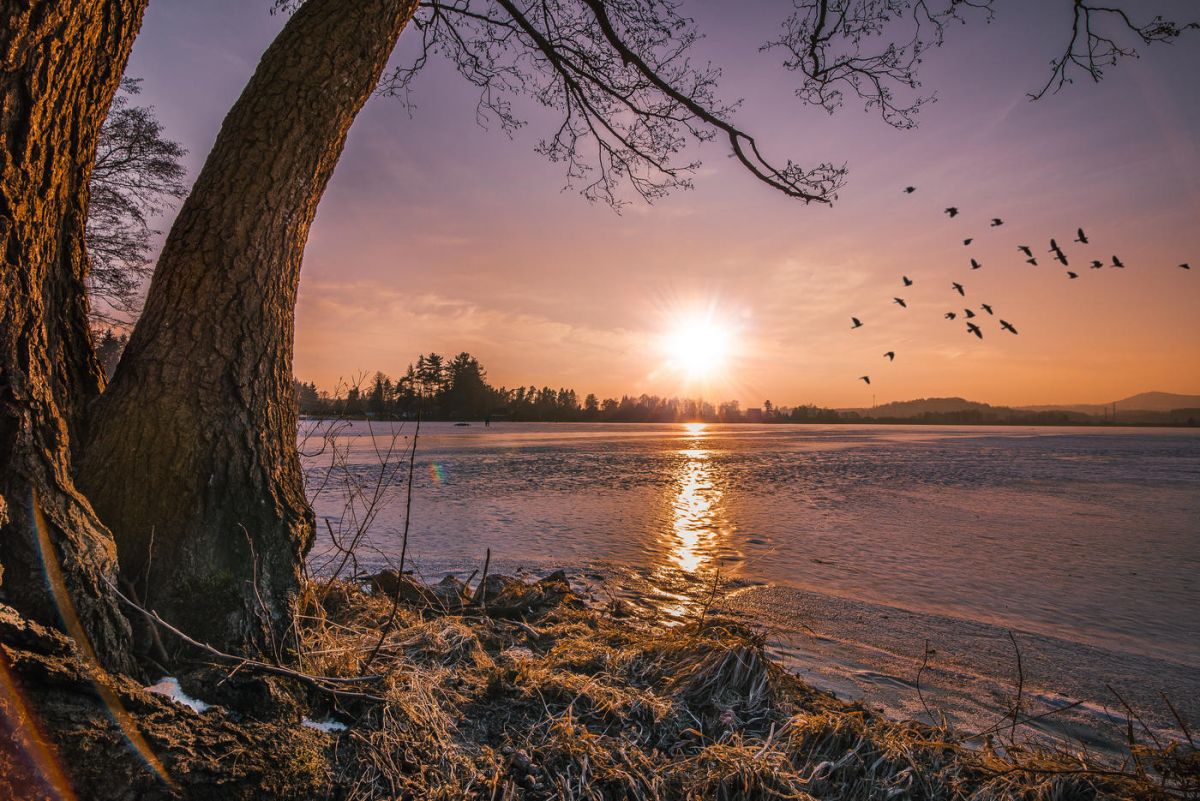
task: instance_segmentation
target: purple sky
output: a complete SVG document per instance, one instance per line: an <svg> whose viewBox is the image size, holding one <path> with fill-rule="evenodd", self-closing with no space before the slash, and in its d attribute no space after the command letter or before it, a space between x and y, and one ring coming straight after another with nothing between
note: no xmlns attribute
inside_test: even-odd
<svg viewBox="0 0 1200 801"><path fill-rule="evenodd" d="M1006 0L993 23L950 29L947 45L927 58L923 79L940 100L922 111L917 131L895 131L852 102L832 117L793 98L794 78L757 45L775 34L789 3L690 3L685 6L708 36L697 52L724 66L723 97L745 99L735 119L778 159L849 162L849 181L834 209L801 205L754 181L716 143L704 146L695 190L616 214L563 188L563 171L532 152L552 121L537 112L513 139L475 125L475 92L445 64L435 61L418 84L412 116L394 98L372 98L358 119L313 227L305 258L298 311L296 375L326 387L366 370L400 374L418 352L468 350L482 360L495 384L568 386L603 396L646 392L783 404L861 405L922 396L960 395L994 403L1103 402L1150 389L1200 394L1200 34L1119 64L1100 85L1079 82L1036 104L1024 95L1042 84L1070 29L1068 0ZM129 67L171 136L187 146L189 174L196 175L226 113L284 19L270 14L267 0L152 0ZM660 342L679 320L707 310L730 337L730 364L700 386L672 368ZM941 313L987 302L1022 332L1004 335L991 319L980 342ZM1081 278L1070 282L1046 252L1051 235L1068 244L1082 224L1094 246L1068 248ZM1088 270L1088 260L1120 254L1129 269ZM1196 15L1195 2L1154 3L1157 8ZM1017 243L1040 250L1038 268L1024 264ZM950 291L951 280L968 286L965 302ZM950 204L963 210L953 221L940 212ZM999 230L986 225L993 215L1007 220ZM867 325L850 332L851 314ZM971 272L970 255L985 265Z"/></svg>

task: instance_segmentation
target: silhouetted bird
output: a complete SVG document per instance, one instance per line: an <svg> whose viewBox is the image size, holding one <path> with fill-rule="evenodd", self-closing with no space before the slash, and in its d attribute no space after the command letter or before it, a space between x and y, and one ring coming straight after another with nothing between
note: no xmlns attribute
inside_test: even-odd
<svg viewBox="0 0 1200 801"><path fill-rule="evenodd" d="M906 193L910 194L916 191L916 187L914 186L908 186L903 189L904 194L905 193Z"/></svg>
<svg viewBox="0 0 1200 801"><path fill-rule="evenodd" d="M960 284L956 282L952 282L952 288L958 292L961 296L965 296L965 292L964 287Z"/></svg>
<svg viewBox="0 0 1200 801"><path fill-rule="evenodd" d="M903 308L907 308L905 300L898 297L894 297L894 302L899 305Z"/></svg>
<svg viewBox="0 0 1200 801"><path fill-rule="evenodd" d="M863 380L868 386L871 382L869 376L862 376L861 375L860 380Z"/></svg>
<svg viewBox="0 0 1200 801"><path fill-rule="evenodd" d="M1074 241L1078 243L1085 244L1089 244L1089 241L1082 228L1079 228L1077 232L1077 237Z"/></svg>
<svg viewBox="0 0 1200 801"><path fill-rule="evenodd" d="M964 309L964 315L966 319L970 319L976 316L974 312L970 309Z"/></svg>
<svg viewBox="0 0 1200 801"><path fill-rule="evenodd" d="M1125 268L1124 264L1115 254L1112 258L1112 266L1119 268Z"/></svg>
<svg viewBox="0 0 1200 801"><path fill-rule="evenodd" d="M1015 335L1018 333L1014 326L1010 323L1002 319L1001 318L1000 323L1002 328L1010 332Z"/></svg>
<svg viewBox="0 0 1200 801"><path fill-rule="evenodd" d="M975 270L976 269L980 269L982 265L975 259L973 257L970 261L971 265L971 269Z"/></svg>
<svg viewBox="0 0 1200 801"><path fill-rule="evenodd" d="M1186 270L1190 270L1191 268L1189 263L1180 263L1182 264L1178 264L1179 268Z"/></svg>
<svg viewBox="0 0 1200 801"><path fill-rule="evenodd" d="M912 286L914 282L906 276L902 276L903 284L905 287Z"/></svg>
<svg viewBox="0 0 1200 801"><path fill-rule="evenodd" d="M980 329L977 325L967 322L967 328L969 332L975 334L978 338L982 339L982 333Z"/></svg>
<svg viewBox="0 0 1200 801"><path fill-rule="evenodd" d="M963 240L963 244L964 246L968 246L973 242L973 238L968 238Z"/></svg>
<svg viewBox="0 0 1200 801"><path fill-rule="evenodd" d="M895 355L893 351L889 351L882 355L885 357L889 359L889 361L894 361Z"/></svg>
<svg viewBox="0 0 1200 801"><path fill-rule="evenodd" d="M1090 265L1092 269L1102 269L1104 265L1101 261L1097 260L1093 260Z"/></svg>
<svg viewBox="0 0 1200 801"><path fill-rule="evenodd" d="M952 320L956 319L957 315L955 312L948 312L944 314L945 319Z"/></svg>
<svg viewBox="0 0 1200 801"><path fill-rule="evenodd" d="M981 304L981 308L990 315L994 314L993 310L991 306L987 304Z"/></svg>
<svg viewBox="0 0 1200 801"><path fill-rule="evenodd" d="M859 327L863 325L861 321L856 317L852 317L852 329Z"/></svg>
<svg viewBox="0 0 1200 801"><path fill-rule="evenodd" d="M956 207L949 207L945 209L945 213L949 215L952 218L956 216L959 212Z"/></svg>
<svg viewBox="0 0 1200 801"><path fill-rule="evenodd" d="M1032 257L1028 259L1027 258L1026 263L1036 266L1038 265L1036 258Z"/></svg>
<svg viewBox="0 0 1200 801"><path fill-rule="evenodd" d="M1053 252L1058 252L1061 250L1053 237L1050 241L1050 250L1047 252L1055 253Z"/></svg>
<svg viewBox="0 0 1200 801"><path fill-rule="evenodd" d="M1033 254L1029 245L1019 245L1018 250L1023 252L1028 258L1033 258Z"/></svg>
<svg viewBox="0 0 1200 801"><path fill-rule="evenodd" d="M1068 265L1068 261L1063 251L1060 250L1056 252L1055 258L1059 261L1066 267Z"/></svg>
<svg viewBox="0 0 1200 801"><path fill-rule="evenodd" d="M992 218L990 225L992 227L997 227L1003 225L1003 220L999 218Z"/></svg>
<svg viewBox="0 0 1200 801"><path fill-rule="evenodd" d="M1070 279L1074 279L1078 278L1078 274L1072 271L1067 271L1067 275Z"/></svg>

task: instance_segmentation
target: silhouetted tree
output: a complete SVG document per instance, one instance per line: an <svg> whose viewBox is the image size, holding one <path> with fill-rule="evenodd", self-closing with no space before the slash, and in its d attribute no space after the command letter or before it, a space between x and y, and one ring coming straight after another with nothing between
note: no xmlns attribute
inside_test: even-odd
<svg viewBox="0 0 1200 801"><path fill-rule="evenodd" d="M187 152L177 143L164 137L163 129L151 108L131 105L131 98L139 92L139 81L125 77L101 130L94 167L91 175L86 240L89 258L88 288L92 320L102 323L131 322L139 311L139 289L151 272L152 235L159 233L150 227L149 220L164 210L171 200L186 196L181 159Z"/></svg>

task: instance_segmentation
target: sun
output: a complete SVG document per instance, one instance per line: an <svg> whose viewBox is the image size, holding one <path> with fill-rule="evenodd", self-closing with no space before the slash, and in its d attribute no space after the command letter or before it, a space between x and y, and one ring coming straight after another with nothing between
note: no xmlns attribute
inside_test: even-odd
<svg viewBox="0 0 1200 801"><path fill-rule="evenodd" d="M732 331L709 316L681 320L664 338L664 348L670 367L683 373L688 379L695 380L711 379L722 373L727 367L732 346Z"/></svg>

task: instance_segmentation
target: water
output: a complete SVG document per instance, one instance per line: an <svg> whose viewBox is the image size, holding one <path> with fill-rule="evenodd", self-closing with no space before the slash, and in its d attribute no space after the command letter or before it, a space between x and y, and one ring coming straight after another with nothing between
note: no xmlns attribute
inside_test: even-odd
<svg viewBox="0 0 1200 801"><path fill-rule="evenodd" d="M911 714L898 674L921 657L930 631L948 646L986 659L956 653L957 671L1000 686L1009 658L979 640L1009 648L1006 631L1020 632L1044 668L1045 693L1094 692L1121 669L1133 681L1141 671L1166 676L1164 689L1200 697L1200 483L1200 431L1124 429L735 425L496 424L491 427L423 424L416 458L408 558L424 574L479 566L488 547L503 569L569 567L616 583L625 594L679 615L704 594L716 571L735 588L735 604L778 635L776 644L819 682ZM405 517L406 450L413 425L345 424L334 448L304 460L311 485L326 480L330 462L341 465L313 505L339 532L359 529L364 503L346 505L345 479L378 502L361 549L368 567L397 559ZM318 563L328 551L327 535L313 552ZM903 632L885 621L905 620Z"/></svg>

